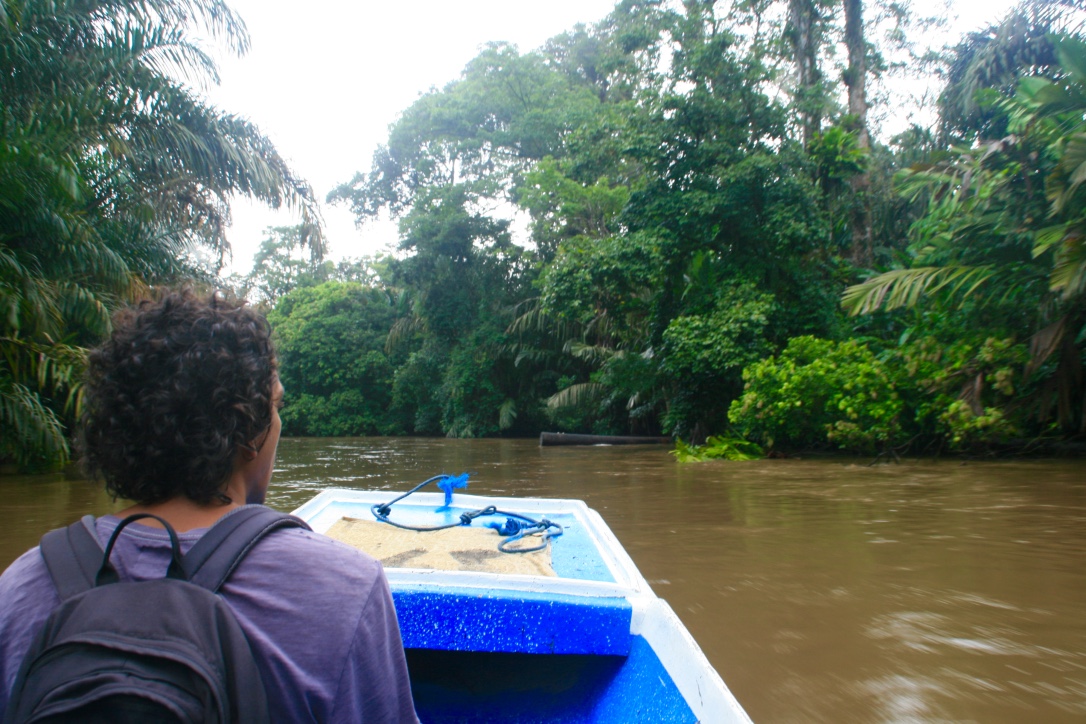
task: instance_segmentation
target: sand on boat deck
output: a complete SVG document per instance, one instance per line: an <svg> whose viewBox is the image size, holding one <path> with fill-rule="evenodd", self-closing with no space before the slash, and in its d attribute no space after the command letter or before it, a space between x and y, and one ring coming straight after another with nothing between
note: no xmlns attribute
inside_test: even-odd
<svg viewBox="0 0 1086 724"><path fill-rule="evenodd" d="M422 532L402 529L379 521L342 517L325 533L330 537L359 549L380 561L387 568L420 568L437 570L556 576L551 563L550 548L527 553L505 553L497 549L498 544L505 539L492 529L484 527L460 526L436 531ZM511 546L523 545L530 547L538 544L538 536L529 536Z"/></svg>

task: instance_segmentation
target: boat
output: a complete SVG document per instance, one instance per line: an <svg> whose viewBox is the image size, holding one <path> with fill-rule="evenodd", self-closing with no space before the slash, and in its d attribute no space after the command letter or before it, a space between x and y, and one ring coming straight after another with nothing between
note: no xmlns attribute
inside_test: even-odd
<svg viewBox="0 0 1086 724"><path fill-rule="evenodd" d="M364 549L384 563L403 637L417 711L422 722L675 722L730 723L751 721L669 605L654 592L600 515L581 500L476 496L453 491L467 483L465 476L437 476L398 496L388 491L325 490L293 512L315 530ZM435 480L445 492L417 492Z"/></svg>

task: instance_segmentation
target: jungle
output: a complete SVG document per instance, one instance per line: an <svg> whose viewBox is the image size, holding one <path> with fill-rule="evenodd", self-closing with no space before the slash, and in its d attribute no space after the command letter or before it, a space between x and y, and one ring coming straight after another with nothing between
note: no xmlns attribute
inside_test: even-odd
<svg viewBox="0 0 1086 724"><path fill-rule="evenodd" d="M111 312L162 287L186 285L245 297L265 310L275 333L287 405L282 415L285 435L531 436L542 430L672 436L689 457L705 443L740 455L834 449L873 456L1043 453L1077 450L1086 438L1086 46L1082 0L1027 0L1005 16L938 47L928 42L932 20L888 0L622 0L599 22L578 25L533 49L490 43L447 85L423 93L401 113L369 165L322 200L349 209L361 226L384 217L398 222L399 246L385 255L329 260L322 234L319 199L253 122L209 104L198 89L216 81L216 65L195 38L212 37L227 52L244 54L250 41L242 20L221 0L0 0L0 461L27 470L55 468L71 458L84 353L109 332ZM239 195L295 210L297 225L268 228L250 275L222 275L230 201ZM898 116L909 102L917 111L907 123Z"/></svg>

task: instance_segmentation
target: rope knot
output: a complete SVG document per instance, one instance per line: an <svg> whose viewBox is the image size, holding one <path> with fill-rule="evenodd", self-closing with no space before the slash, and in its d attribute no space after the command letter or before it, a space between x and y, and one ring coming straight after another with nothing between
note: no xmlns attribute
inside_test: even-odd
<svg viewBox="0 0 1086 724"><path fill-rule="evenodd" d="M529 524L523 522L513 518L506 518L504 522L493 521L486 524L489 527L497 531L502 536L511 536L521 532L525 528L529 527Z"/></svg>

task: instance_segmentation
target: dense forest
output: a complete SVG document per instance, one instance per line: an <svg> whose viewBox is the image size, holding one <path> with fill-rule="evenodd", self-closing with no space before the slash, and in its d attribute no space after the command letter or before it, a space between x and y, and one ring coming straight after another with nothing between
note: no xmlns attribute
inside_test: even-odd
<svg viewBox="0 0 1086 724"><path fill-rule="evenodd" d="M24 464L66 455L64 431L76 413L80 351L105 331L108 309L148 288L187 279L228 285L266 309L276 335L288 405L282 415L287 435L529 435L544 429L615 434L664 434L733 451L826 448L873 454L1043 450L1086 436L1086 83L1081 0L1031 0L944 48L927 48L928 22L899 3L823 0L621 0L601 22L576 27L533 50L490 44L448 85L421 95L391 126L370 167L334 190L327 201L348 206L361 224L384 217L399 221L399 249L385 258L325 262L313 196L248 123L203 105L165 66L214 73L194 50L133 48L200 23L243 51L233 15L213 0L75 3L48 3L86 18L34 18L32 0L0 0L4 103L0 143L0 414L6 432L0 454ZM249 277L215 282L229 191L300 208L302 224L269 230ZM122 10L137 20L152 5L147 22L173 22L168 33L125 34L102 19ZM912 102L932 121L885 132ZM932 90L925 99L907 98L910 87Z"/></svg>

